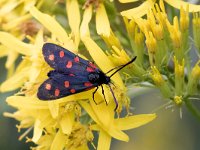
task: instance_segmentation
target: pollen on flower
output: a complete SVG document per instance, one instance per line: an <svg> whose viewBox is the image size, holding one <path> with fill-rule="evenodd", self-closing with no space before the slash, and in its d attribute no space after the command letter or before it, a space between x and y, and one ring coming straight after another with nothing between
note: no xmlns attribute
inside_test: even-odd
<svg viewBox="0 0 200 150"><path fill-rule="evenodd" d="M147 32L146 35L146 44L148 48L149 53L155 54L156 52L157 46L157 42L155 38L154 37L152 32Z"/></svg>
<svg viewBox="0 0 200 150"><path fill-rule="evenodd" d="M179 62L174 55L175 70L175 75L177 75L179 77L183 77L184 75L184 60L183 58L182 63L179 63Z"/></svg>
<svg viewBox="0 0 200 150"><path fill-rule="evenodd" d="M195 79L200 79L200 61L198 61L192 70L192 77Z"/></svg>
<svg viewBox="0 0 200 150"><path fill-rule="evenodd" d="M183 7L181 7L180 12L180 28L182 32L183 30L183 32L187 30L188 30L189 26L189 12L188 14L189 9L189 5L188 4L186 10L183 9Z"/></svg>
<svg viewBox="0 0 200 150"><path fill-rule="evenodd" d="M171 38L173 43L174 48L180 48L182 43L181 32L179 29L178 19L176 15L173 20L173 24L175 25L171 25L167 19L166 22L167 20L167 25L170 35Z"/></svg>
<svg viewBox="0 0 200 150"><path fill-rule="evenodd" d="M75 125L74 125L71 133L68 137L67 143L66 144L68 149L76 149L81 146L85 144L87 144L88 140L89 141L91 142L93 139L94 138L92 133L88 126L82 125L79 123L75 123Z"/></svg>
<svg viewBox="0 0 200 150"><path fill-rule="evenodd" d="M164 81L158 69L154 66L151 67L152 71L151 76L157 86L161 86L164 82Z"/></svg>
<svg viewBox="0 0 200 150"><path fill-rule="evenodd" d="M183 96L174 96L174 101L176 104L180 106L183 102L182 97Z"/></svg>

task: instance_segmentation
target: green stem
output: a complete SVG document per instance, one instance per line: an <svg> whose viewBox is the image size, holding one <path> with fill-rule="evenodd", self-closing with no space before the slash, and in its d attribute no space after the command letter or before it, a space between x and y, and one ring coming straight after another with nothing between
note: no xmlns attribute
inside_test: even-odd
<svg viewBox="0 0 200 150"><path fill-rule="evenodd" d="M186 99L185 102L187 108L200 122L200 111L193 105L189 99Z"/></svg>

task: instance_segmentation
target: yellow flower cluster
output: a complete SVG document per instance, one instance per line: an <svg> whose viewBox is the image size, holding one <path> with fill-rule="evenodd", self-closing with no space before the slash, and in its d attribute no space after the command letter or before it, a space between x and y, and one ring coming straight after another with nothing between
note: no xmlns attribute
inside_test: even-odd
<svg viewBox="0 0 200 150"><path fill-rule="evenodd" d="M173 101L178 105L177 97L181 97L181 101L184 101L193 94L198 94L199 78L197 74L199 66L199 61L192 69L191 63L191 59L189 53L191 51L190 40L190 29L189 23L190 19L189 16L189 12L198 12L200 7L197 5L190 4L182 1L160 0L158 5L152 0L148 0L143 3L139 7L127 10L120 13L125 17L124 20L129 37L131 45L135 53L139 59L137 60L136 65L139 65L143 70L150 69L150 77L153 81L154 85L159 88L163 96ZM193 34L195 46L197 47L197 54L199 55L199 26L199 13L193 13ZM180 9L180 19L178 16L174 15L171 22L165 8L164 2L176 8ZM145 61L145 54L146 48L148 53L148 60L147 60L151 67L146 66ZM137 39L141 39L138 33L138 29L144 36L143 40L138 44ZM141 78L139 75L140 80L145 81L149 77L144 77L145 73L143 73ZM126 1L122 1L121 2L127 3L134 2L130 0ZM140 17L147 14L147 17ZM145 42L146 47L140 45L144 45ZM189 81L185 79L188 77Z"/></svg>
<svg viewBox="0 0 200 150"><path fill-rule="evenodd" d="M23 55L15 70L13 65L11 76L0 85L1 92L5 92L15 90L21 88L19 92L13 96L8 97L6 101L9 105L17 109L14 113L5 112L4 116L10 117L20 121L17 126L19 133L22 128L28 129L19 137L19 140L27 136L27 134L33 130L33 137L27 137L27 142L34 142L37 146L31 149L49 149L53 150L70 149L88 149L88 142L93 144L93 131L99 132L99 136L97 150L103 150L110 149L111 137L124 141L128 141L129 137L122 131L138 127L151 121L157 116L154 114L146 114L129 116L117 119L115 113L120 114L124 105L129 111L129 99L126 95L126 88L118 72L112 77L112 81L116 86L112 88L119 103L117 112L114 111L115 105L113 98L108 87L104 86L104 92L108 105L105 102L100 90L95 95L95 100L102 103L96 105L92 98L92 90L69 96L53 101L42 101L37 98L37 94L38 88L43 81L47 79L47 74L51 69L44 60L41 50L45 42L49 42L58 44L65 48L70 50L81 57L86 58L79 51L79 47L83 44L92 58L100 69L105 72L119 65L122 65L130 60L129 56L124 50L116 37L110 28L110 23L107 16L104 4L100 2L93 8L94 4L89 2L85 3L84 8L83 16L81 16L78 0L67 0L66 3L67 20L71 31L68 33L53 16L47 14L39 10L40 6L45 6L42 1L22 1L14 3L1 3L6 10L9 6L15 15L15 26L24 24L26 20L31 20L35 19L33 24L29 30L34 32L29 35L27 31L22 37L20 31L15 32L15 28L9 28L10 30L3 29L0 33L0 44L1 56L8 56L6 65L8 69L15 61L19 55ZM96 24L97 34L101 36L104 41L109 45L112 50L106 54L96 43L90 33L89 23L91 22L93 10L95 8L96 16ZM26 16L22 18L17 16L19 8ZM1 21L5 20L6 16L2 16ZM19 5L23 2L23 9ZM8 24L4 26L8 28ZM26 27L22 26L23 30Z"/></svg>
<svg viewBox="0 0 200 150"><path fill-rule="evenodd" d="M109 150L112 138L127 142L130 139L124 131L141 126L151 121L156 118L156 114L148 114L132 115L129 109L130 105L130 99L127 95L127 85L138 85L141 87L148 85L158 88L164 98L174 102L174 104L181 107L184 102L188 105L188 98L195 94L199 95L200 67L199 60L193 68L190 62L190 39L189 12L194 12L193 19L193 36L198 55L199 55L200 44L200 21L199 13L200 7L180 0L161 0L157 4L155 0L146 0L139 7L126 10L121 12L127 33L122 29L116 10L112 1L100 0L86 0L85 2L76 0L56 1L28 0L12 0L8 1L3 0L0 4L1 8L0 13L1 30L0 33L0 57L7 56L6 67L8 70L8 77L0 86L0 91L3 92L11 91L20 89L18 93L6 99L7 104L17 109L14 113L5 112L4 116L13 118L19 121L17 126L19 133L22 128L27 129L18 139L27 138L27 142L33 142L37 145L31 149L38 150L61 150L65 149L74 150L87 150L90 144L96 147L93 143L94 137L93 133L98 131L98 139L97 150ZM43 59L42 48L45 42L58 44L85 59L91 59L105 73L112 69L125 64L130 61L134 54L137 58L136 61L122 70L123 74L117 73L111 78L113 84L111 86L119 105L116 111L114 111L116 105L109 87L103 84L104 92L99 89L95 95L95 103L92 96L95 89L64 97L54 101L42 101L37 98L38 87L48 78L46 74L53 69ZM165 9L164 2L176 8L180 9L180 19L175 15L173 16L173 23L169 22L169 17ZM125 106L128 115L124 117L119 116ZM119 0L120 3L130 3L138 0ZM28 132L33 132L33 137L27 137ZM15 62L18 57L20 63L15 66ZM51 10L48 10L48 6L55 7ZM135 89L130 89L133 94ZM188 106L189 110L192 106Z"/></svg>

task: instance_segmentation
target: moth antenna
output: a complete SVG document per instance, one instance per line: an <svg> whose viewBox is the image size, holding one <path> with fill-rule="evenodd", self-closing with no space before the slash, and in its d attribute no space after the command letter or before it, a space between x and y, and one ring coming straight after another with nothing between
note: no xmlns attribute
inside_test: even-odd
<svg viewBox="0 0 200 150"><path fill-rule="evenodd" d="M114 70L119 68L123 66L124 65L120 65L120 66L115 67L111 69L107 72L104 74L107 74Z"/></svg>
<svg viewBox="0 0 200 150"><path fill-rule="evenodd" d="M111 77L115 74L126 66L130 64L136 60L137 56L135 56L132 60L127 63L123 65L109 76L110 77ZM110 71L109 70L109 72L110 72Z"/></svg>
<svg viewBox="0 0 200 150"><path fill-rule="evenodd" d="M111 87L109 83L108 85L109 87L111 92L114 99L114 101L116 105L115 109L113 110L116 111L118 107L118 102Z"/></svg>

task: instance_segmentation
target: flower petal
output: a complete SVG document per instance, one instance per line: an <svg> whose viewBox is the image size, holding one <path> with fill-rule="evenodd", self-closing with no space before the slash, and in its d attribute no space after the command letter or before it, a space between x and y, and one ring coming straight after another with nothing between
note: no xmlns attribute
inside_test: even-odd
<svg viewBox="0 0 200 150"><path fill-rule="evenodd" d="M5 56L8 55L8 51L7 47L3 46L5 45L0 45L0 58Z"/></svg>
<svg viewBox="0 0 200 150"><path fill-rule="evenodd" d="M106 11L104 6L101 2L101 5L100 3L96 13L96 25L97 33L100 35L109 36L110 34L110 25Z"/></svg>
<svg viewBox="0 0 200 150"><path fill-rule="evenodd" d="M60 123L61 128L63 133L69 135L71 133L73 125L74 125L74 112L70 112L63 114L63 115L59 123Z"/></svg>
<svg viewBox="0 0 200 150"><path fill-rule="evenodd" d="M100 132L99 137L97 150L109 150L110 148L111 140L111 136L107 134L107 133L102 130L100 130Z"/></svg>
<svg viewBox="0 0 200 150"><path fill-rule="evenodd" d="M5 65L8 70L9 67L10 69L12 65L13 66L15 62L19 55L18 52L14 51L10 51L9 49L8 53L7 60Z"/></svg>
<svg viewBox="0 0 200 150"><path fill-rule="evenodd" d="M92 39L88 37L84 37L82 40L86 47L96 64L100 67L102 71L106 72L113 68L114 68L114 66L106 55L103 51ZM117 72L112 78L115 83L117 83L118 86L123 87L124 87L122 80L119 74Z"/></svg>
<svg viewBox="0 0 200 150"><path fill-rule="evenodd" d="M50 150L63 150L63 149L65 146L67 138L63 133L62 134L61 128L57 133L52 143Z"/></svg>
<svg viewBox="0 0 200 150"><path fill-rule="evenodd" d="M124 133L124 132L120 130L115 128L114 124L112 125L111 126L108 130L105 131L108 133L108 134L117 139L123 141L128 142L129 140L129 139L128 135Z"/></svg>
<svg viewBox="0 0 200 150"><path fill-rule="evenodd" d="M5 24L2 25L2 28L5 30L11 30L15 28L18 28L18 26L30 18L31 18L31 15L29 14L23 16L19 16L14 19L10 21Z"/></svg>
<svg viewBox="0 0 200 150"><path fill-rule="evenodd" d="M23 42L22 42L18 39L12 35L6 32L0 32L0 41L2 44L3 45L7 47L8 47L8 49L15 51L21 54L30 56L31 54L31 49L32 45L31 44L27 44Z"/></svg>
<svg viewBox="0 0 200 150"><path fill-rule="evenodd" d="M79 30L80 20L80 16L79 5L77 0L67 0L66 7L66 9L68 17L69 25L71 29L75 36L75 41L76 49L78 49L78 47L80 40ZM77 19L74 19L75 18Z"/></svg>
<svg viewBox="0 0 200 150"><path fill-rule="evenodd" d="M40 138L42 134L42 128L40 126L40 120L36 120L34 126L33 136L32 141L36 143Z"/></svg>
<svg viewBox="0 0 200 150"><path fill-rule="evenodd" d="M125 3L136 2L140 0L119 0L120 3Z"/></svg>
<svg viewBox="0 0 200 150"><path fill-rule="evenodd" d="M82 106L87 112L90 116L98 125L98 126L93 125L93 127L91 127L95 130L99 130L100 129L105 130L103 131L107 133L111 136L119 140L126 141L130 140L129 139L127 135L123 132L121 130L117 129L113 123L113 119L110 120L112 121L105 122L103 117L104 117L109 114L105 113L102 112L102 111L99 113L97 110L96 112L94 111L96 108L95 109L91 107L88 103L81 101L80 103ZM105 107L104 111L106 111L107 112ZM101 113L101 116L100 114Z"/></svg>
<svg viewBox="0 0 200 150"><path fill-rule="evenodd" d="M74 149L72 147L72 150L89 150L88 146L86 145L88 144L84 144L80 146L79 147Z"/></svg>
<svg viewBox="0 0 200 150"><path fill-rule="evenodd" d="M24 84L24 82L28 80L28 72L29 68L27 68L29 67L25 68L19 72L14 74L12 77L3 82L1 86L0 85L0 90L1 92L5 92L14 90L18 88Z"/></svg>
<svg viewBox="0 0 200 150"><path fill-rule="evenodd" d="M19 4L23 2L24 1L11 1L7 2L2 8L1 6L0 12L0 16L3 16L10 12L18 6Z"/></svg>
<svg viewBox="0 0 200 150"><path fill-rule="evenodd" d="M122 130L126 130L134 128L136 128L145 124L151 121L156 118L156 115L154 114L143 114L139 115L136 115L123 118L116 119L115 118L114 123L118 129Z"/></svg>
<svg viewBox="0 0 200 150"><path fill-rule="evenodd" d="M54 101L48 101L48 103L49 109L51 114L54 119L58 117L59 109L59 104Z"/></svg>
<svg viewBox="0 0 200 150"><path fill-rule="evenodd" d="M164 0L165 2L174 7L178 9L182 8L180 7L187 8L187 5L189 5L189 12L196 12L200 11L200 5L190 4L187 2L185 2L181 0Z"/></svg>
<svg viewBox="0 0 200 150"><path fill-rule="evenodd" d="M106 104L104 101L105 101L103 96L101 92L100 94L101 91L99 91L99 92L95 94L95 98L97 101L97 99L101 101L102 101L102 103L97 105L98 104L95 104L93 99L91 97L90 102L90 103L94 112L96 116L100 122L100 124L101 124L107 128L109 128L111 123L113 122L114 116L114 109L113 105L111 108L110 103L107 105ZM105 92L105 89L104 90ZM107 101L107 98L106 99ZM112 103L111 104L112 106Z"/></svg>
<svg viewBox="0 0 200 150"><path fill-rule="evenodd" d="M89 23L92 17L92 7L90 4L90 6L86 8L83 15L83 19L80 27L80 32L81 38L86 36L90 36L89 25Z"/></svg>
<svg viewBox="0 0 200 150"><path fill-rule="evenodd" d="M128 19L139 18L145 15L146 13L147 15L148 10L153 7L154 2L152 2L148 0L144 2L139 6L135 8L130 9L130 10L123 11L122 10L121 15L127 17Z"/></svg>
<svg viewBox="0 0 200 150"><path fill-rule="evenodd" d="M39 11L36 7L32 7L30 10L31 15L35 18L45 27L55 36L56 36L59 41L65 45L67 49L74 50L75 48L75 47L72 40L69 38L66 32L54 18L46 14Z"/></svg>
<svg viewBox="0 0 200 150"><path fill-rule="evenodd" d="M99 121L92 108L90 104L84 101L79 101L79 102L84 109L84 110L88 111L87 112L93 120L97 123L99 122Z"/></svg>
<svg viewBox="0 0 200 150"><path fill-rule="evenodd" d="M6 101L8 104L9 105L15 107L19 109L23 108L30 109L48 109L48 103L44 101L39 101L36 97L32 97L16 96L11 96L7 98Z"/></svg>

